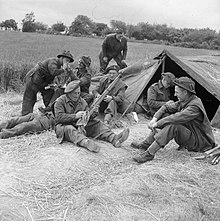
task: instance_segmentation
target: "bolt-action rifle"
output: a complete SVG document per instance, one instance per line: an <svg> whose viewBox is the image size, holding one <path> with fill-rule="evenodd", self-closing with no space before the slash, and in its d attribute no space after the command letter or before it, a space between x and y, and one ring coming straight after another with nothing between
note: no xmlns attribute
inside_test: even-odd
<svg viewBox="0 0 220 221"><path fill-rule="evenodd" d="M115 79L113 81L100 96L97 97L86 112L84 116L77 121L76 125L77 125L79 130L83 132L85 135L85 127L87 124L89 120L91 115L96 111L100 104L103 100L109 93L116 84L120 78L121 76L120 72Z"/></svg>

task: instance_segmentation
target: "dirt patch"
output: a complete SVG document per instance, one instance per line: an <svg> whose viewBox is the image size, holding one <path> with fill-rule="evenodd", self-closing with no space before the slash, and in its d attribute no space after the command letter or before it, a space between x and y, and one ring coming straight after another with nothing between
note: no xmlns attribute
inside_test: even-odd
<svg viewBox="0 0 220 221"><path fill-rule="evenodd" d="M185 221L189 220L218 221L220 216L220 189L219 185L220 175L220 165L213 166L207 161L197 161L192 158L197 154L184 151L176 151L177 145L171 141L166 148L159 151L154 161L140 165L136 164L131 158L140 152L132 149L129 144L134 140L141 139L149 133L147 126L147 119L140 115L138 124L130 116L120 119L122 126L129 126L131 131L129 138L120 149L116 149L110 144L103 141L98 141L102 147L100 153L96 154L75 146L70 143L58 144L54 132L47 132L36 135L27 135L0 141L0 220L14 220L18 221L25 220L88 220L92 221L115 220L125 221L134 220L163 220L173 221L178 220ZM8 118L18 113L18 105L11 105L2 98L0 104L2 108L1 119ZM219 141L219 131L215 130L215 138ZM123 128L113 129L116 133L120 132Z"/></svg>

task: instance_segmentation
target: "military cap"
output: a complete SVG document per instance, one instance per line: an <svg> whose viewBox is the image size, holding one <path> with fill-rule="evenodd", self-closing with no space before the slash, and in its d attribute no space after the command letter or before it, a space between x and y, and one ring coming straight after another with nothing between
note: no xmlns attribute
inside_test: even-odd
<svg viewBox="0 0 220 221"><path fill-rule="evenodd" d="M181 78L176 78L173 82L173 84L182 88L188 91L193 94L196 94L195 89L195 83L191 78L185 77L179 77Z"/></svg>
<svg viewBox="0 0 220 221"><path fill-rule="evenodd" d="M74 60L72 55L69 51L65 51L65 49L62 53L57 55L58 59L60 57L65 57L70 59L70 62L73 62Z"/></svg>
<svg viewBox="0 0 220 221"><path fill-rule="evenodd" d="M105 72L106 74L111 70L116 70L118 72L120 68L118 67L120 66L115 65L111 65L113 66L108 67Z"/></svg>
<svg viewBox="0 0 220 221"><path fill-rule="evenodd" d="M78 88L80 84L80 80L73 80L75 81L71 81L66 87L64 91L66 93L68 93Z"/></svg>

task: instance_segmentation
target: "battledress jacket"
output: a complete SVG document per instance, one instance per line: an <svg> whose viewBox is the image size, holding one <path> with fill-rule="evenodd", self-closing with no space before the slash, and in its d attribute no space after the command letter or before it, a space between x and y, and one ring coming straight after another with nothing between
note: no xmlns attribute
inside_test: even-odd
<svg viewBox="0 0 220 221"><path fill-rule="evenodd" d="M170 100L170 88L166 88L162 85L161 80L159 82L152 84L149 88L147 92L147 103L152 116L156 113L156 111L160 109L166 102Z"/></svg>
<svg viewBox="0 0 220 221"><path fill-rule="evenodd" d="M55 131L58 139L60 143L63 141L64 137L64 131L65 127L62 126L64 125L72 125L77 128L76 124L78 120L77 118L76 120L76 113L79 111L86 111L88 108L87 102L82 98L81 97L75 102L72 101L65 95L60 96L56 101L54 105L55 119L55 125L56 123Z"/></svg>
<svg viewBox="0 0 220 221"><path fill-rule="evenodd" d="M108 95L112 96L112 99L119 105L121 105L125 98L125 92L127 88L127 86L120 78L118 81L112 89L108 94ZM111 83L108 77L104 77L100 80L99 84L95 90L96 91L100 94L101 94L106 90Z"/></svg>
<svg viewBox="0 0 220 221"><path fill-rule="evenodd" d="M53 57L55 58L49 58L45 60L42 62L40 62L33 68L28 72L27 76L31 76L32 78L32 82L40 87L44 88L47 85L52 83L55 77L65 72L65 70L61 68L62 65L57 58Z"/></svg>
<svg viewBox="0 0 220 221"><path fill-rule="evenodd" d="M123 37L120 42L117 38L116 40L116 34L111 34L107 36L103 42L102 47L103 57L113 58L119 56L117 55L122 54L122 60L125 60L127 55L127 39L124 37Z"/></svg>
<svg viewBox="0 0 220 221"><path fill-rule="evenodd" d="M203 105L201 99L196 96L197 95L192 95L185 103L179 101L175 102L175 106L170 107L169 105L164 105L155 113L154 117L158 119L157 124L158 127L161 128L169 124L179 124L183 125L189 129L194 135L196 139L195 149L200 152L213 148L215 145L215 141L213 133L211 127L210 123ZM166 113L172 114L163 118L162 117Z"/></svg>

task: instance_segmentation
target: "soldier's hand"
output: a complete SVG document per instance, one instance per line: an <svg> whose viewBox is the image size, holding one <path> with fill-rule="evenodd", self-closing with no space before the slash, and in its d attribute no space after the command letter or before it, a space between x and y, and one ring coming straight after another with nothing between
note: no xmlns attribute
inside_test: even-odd
<svg viewBox="0 0 220 221"><path fill-rule="evenodd" d="M107 57L103 57L103 60L104 62L108 62L108 58Z"/></svg>
<svg viewBox="0 0 220 221"><path fill-rule="evenodd" d="M78 111L76 114L76 119L79 119L83 117L86 113L86 111Z"/></svg>
<svg viewBox="0 0 220 221"><path fill-rule="evenodd" d="M105 96L104 101L108 103L112 100L112 96L106 95L106 98Z"/></svg>
<svg viewBox="0 0 220 221"><path fill-rule="evenodd" d="M176 107L176 103L172 100L170 100L166 102L165 105L166 107L171 108L175 108Z"/></svg>
<svg viewBox="0 0 220 221"><path fill-rule="evenodd" d="M149 122L148 127L149 129L154 130L157 126L157 118L153 117L153 119Z"/></svg>
<svg viewBox="0 0 220 221"><path fill-rule="evenodd" d="M121 60L121 63L125 64L126 66L126 64L125 60Z"/></svg>

